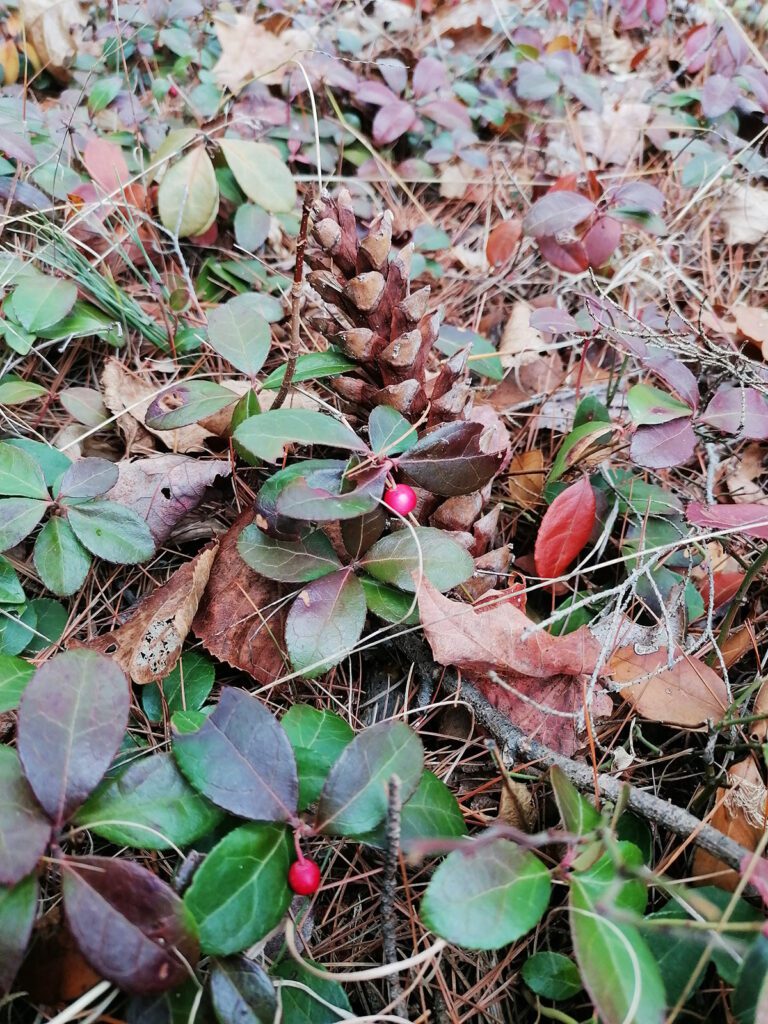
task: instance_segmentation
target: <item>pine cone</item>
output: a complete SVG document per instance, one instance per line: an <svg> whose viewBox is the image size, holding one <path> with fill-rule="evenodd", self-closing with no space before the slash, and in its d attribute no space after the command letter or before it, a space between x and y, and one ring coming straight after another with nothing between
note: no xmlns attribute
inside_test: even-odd
<svg viewBox="0 0 768 1024"><path fill-rule="evenodd" d="M468 352L458 353L439 367L431 352L438 333L439 317L429 310L429 286L411 292L409 278L413 245L408 245L392 258L392 215L388 210L374 218L365 237L360 238L349 192L343 188L334 199L326 193L315 203L312 241L307 250L307 260L312 269L307 280L324 301L324 309L312 317L313 326L365 369L367 380L340 376L332 384L345 399L369 406L388 404L413 421L430 405L429 424L461 418L470 397L466 365Z"/></svg>

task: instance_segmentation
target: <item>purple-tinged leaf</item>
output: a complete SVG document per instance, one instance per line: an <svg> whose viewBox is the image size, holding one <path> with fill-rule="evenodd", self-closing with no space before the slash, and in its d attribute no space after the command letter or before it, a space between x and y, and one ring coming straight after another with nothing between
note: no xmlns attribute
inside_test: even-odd
<svg viewBox="0 0 768 1024"><path fill-rule="evenodd" d="M137 863L105 857L90 856L63 859L61 863L64 906L68 927L83 956L98 973L127 992L148 995L162 992L177 986L187 979L199 956L199 947L191 919L181 900L167 884Z"/></svg>
<svg viewBox="0 0 768 1024"><path fill-rule="evenodd" d="M375 725L363 731L347 745L331 769L322 791L318 807L316 820L318 829L330 835L360 835L376 827L386 814L388 781L395 774L399 777L401 799L406 802L417 789L423 769L423 748L419 738L410 727L400 722L387 722Z"/></svg>
<svg viewBox="0 0 768 1024"><path fill-rule="evenodd" d="M704 422L727 434L737 435L748 440L768 440L768 400L755 389L723 384L717 390L701 417Z"/></svg>
<svg viewBox="0 0 768 1024"><path fill-rule="evenodd" d="M578 100L588 109L601 114L603 108L603 99L600 84L600 79L592 75L586 74L579 70L579 71L562 75L563 86Z"/></svg>
<svg viewBox="0 0 768 1024"><path fill-rule="evenodd" d="M697 410L699 403L699 389L697 379L690 369L681 362L672 354L654 346L648 346L644 354L639 355L643 365L656 374L676 392L678 396L690 406L693 411Z"/></svg>
<svg viewBox="0 0 768 1024"><path fill-rule="evenodd" d="M396 58L388 57L377 60L377 66L379 71L387 84L397 95L401 95L407 86L408 80L408 69L404 62Z"/></svg>
<svg viewBox="0 0 768 1024"><path fill-rule="evenodd" d="M528 211L523 220L523 228L525 233L537 238L556 235L561 232L571 230L591 216L595 209L595 205L593 201L575 192L563 190L549 192L537 200Z"/></svg>
<svg viewBox="0 0 768 1024"><path fill-rule="evenodd" d="M48 504L45 500L22 497L0 498L0 551L5 551L19 543L35 528L47 510Z"/></svg>
<svg viewBox="0 0 768 1024"><path fill-rule="evenodd" d="M51 823L44 815L24 775L16 752L8 746L0 746L0 886L13 886L32 871L45 850L51 835Z"/></svg>
<svg viewBox="0 0 768 1024"><path fill-rule="evenodd" d="M394 92L386 85L375 80L362 82L355 92L355 98L358 102L371 104L379 107L383 107L400 102L398 95Z"/></svg>
<svg viewBox="0 0 768 1024"><path fill-rule="evenodd" d="M147 409L145 420L146 426L152 430L170 430L196 423L209 417L229 405L238 401L239 396L225 388L211 381L194 380L172 386L164 391L153 400Z"/></svg>
<svg viewBox="0 0 768 1024"><path fill-rule="evenodd" d="M695 447L695 436L690 419L677 419L670 422L639 427L632 439L630 450L630 458L638 465L652 469L669 468L687 463L693 455Z"/></svg>
<svg viewBox="0 0 768 1024"><path fill-rule="evenodd" d="M417 62L413 75L413 93L416 98L422 98L428 94L446 88L449 84L447 72L445 65L442 61L432 57L424 57Z"/></svg>
<svg viewBox="0 0 768 1024"><path fill-rule="evenodd" d="M554 234L537 238L542 257L552 266L566 273L582 273L589 267L589 257L586 249L582 242L578 241L560 243Z"/></svg>
<svg viewBox="0 0 768 1024"><path fill-rule="evenodd" d="M686 507L686 517L689 522L708 530L733 530L738 534L742 533L752 537L768 540L768 506L755 503L726 503L710 505L694 502Z"/></svg>
<svg viewBox="0 0 768 1024"><path fill-rule="evenodd" d="M454 496L468 494L485 486L500 468L505 452L485 448L488 438L484 425L478 423L466 421L446 424L430 432L399 458L398 465L402 475L408 482L442 496Z"/></svg>
<svg viewBox="0 0 768 1024"><path fill-rule="evenodd" d="M0 134L0 150L10 158L17 161L34 167L38 162L38 158L30 143L24 138L7 130L3 130Z"/></svg>
<svg viewBox="0 0 768 1024"><path fill-rule="evenodd" d="M343 660L352 650L362 634L367 612L367 606L362 585L350 567L316 580L304 588L293 603L286 620L285 633L286 644L293 668L308 678L316 677Z"/></svg>
<svg viewBox="0 0 768 1024"><path fill-rule="evenodd" d="M747 81L754 97L764 113L768 113L768 72L750 65L746 64L739 68L739 75Z"/></svg>
<svg viewBox="0 0 768 1024"><path fill-rule="evenodd" d="M128 721L130 697L126 676L114 661L93 651L77 649L62 653L39 668L25 690L20 702L17 747L25 773L38 800L56 826L63 824L97 786L110 764L123 738Z"/></svg>
<svg viewBox="0 0 768 1024"><path fill-rule="evenodd" d="M417 120L417 114L409 103L398 100L380 108L374 119L372 129L374 142L378 145L387 145L393 143L413 127Z"/></svg>
<svg viewBox="0 0 768 1024"><path fill-rule="evenodd" d="M255 571L270 579L286 582L309 582L336 571L342 566L328 538L319 530L298 541L289 541L271 538L255 524L250 524L241 532L237 546L241 558Z"/></svg>
<svg viewBox="0 0 768 1024"><path fill-rule="evenodd" d="M117 481L119 473L118 467L113 463L101 458L88 457L79 459L73 462L63 475L59 491L60 496L74 498L88 498L97 496L105 493L113 487Z"/></svg>
<svg viewBox="0 0 768 1024"><path fill-rule="evenodd" d="M377 508L383 492L388 470L386 465L373 466L353 476L347 476L348 464L338 469L326 468L310 470L287 483L277 496L275 504L277 514L291 519L312 522L326 522L351 519L370 512Z"/></svg>
<svg viewBox="0 0 768 1024"><path fill-rule="evenodd" d="M419 113L433 121L440 126L450 130L471 128L471 119L468 109L459 101L451 99L435 100L419 106Z"/></svg>
<svg viewBox="0 0 768 1024"><path fill-rule="evenodd" d="M583 330L573 316L569 313L556 307L547 307L533 310L529 317L530 326L540 331L556 335L560 334L583 333Z"/></svg>
<svg viewBox="0 0 768 1024"><path fill-rule="evenodd" d="M38 893L38 883L35 875L30 875L12 888L0 888L0 996L8 994L21 964L32 933L36 912Z"/></svg>
<svg viewBox="0 0 768 1024"><path fill-rule="evenodd" d="M660 213L665 203L664 197L658 188L646 182L631 182L619 186L609 196L610 202L614 205L635 208L656 214Z"/></svg>
<svg viewBox="0 0 768 1024"><path fill-rule="evenodd" d="M734 81L721 74L715 74L708 77L701 92L701 103L702 111L707 118L714 119L721 116L727 112L734 106L741 96L741 91Z"/></svg>
<svg viewBox="0 0 768 1024"><path fill-rule="evenodd" d="M174 736L173 751L180 768L191 784L216 805L241 817L258 821L289 821L295 817L298 797L298 781L295 759L288 739L281 727L258 699L241 690L226 686L221 692L219 704L197 732Z"/></svg>
<svg viewBox="0 0 768 1024"><path fill-rule="evenodd" d="M610 216L601 216L596 219L594 223L585 234L582 241L588 256L590 266L597 269L605 265L621 241L621 224Z"/></svg>

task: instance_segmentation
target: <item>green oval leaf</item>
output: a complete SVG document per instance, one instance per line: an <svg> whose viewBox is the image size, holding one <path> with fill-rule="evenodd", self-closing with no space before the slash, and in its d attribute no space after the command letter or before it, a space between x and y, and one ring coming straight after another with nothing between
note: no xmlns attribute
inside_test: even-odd
<svg viewBox="0 0 768 1024"><path fill-rule="evenodd" d="M25 451L4 442L0 442L0 495L47 500L49 497L42 471L33 457Z"/></svg>
<svg viewBox="0 0 768 1024"><path fill-rule="evenodd" d="M597 809L580 794L560 768L553 766L550 770L550 779L561 820L566 831L580 835L592 832L600 826L602 819Z"/></svg>
<svg viewBox="0 0 768 1024"><path fill-rule="evenodd" d="M25 600L25 593L17 574L10 562L2 556L0 556L0 604L22 604Z"/></svg>
<svg viewBox="0 0 768 1024"><path fill-rule="evenodd" d="M284 959L272 969L273 976L279 979L296 982L296 985L281 985L282 1024L338 1024L341 1015L331 1006L351 1014L352 1008L342 986L333 980L331 975L326 979L316 977L292 959Z"/></svg>
<svg viewBox="0 0 768 1024"><path fill-rule="evenodd" d="M413 447L418 442L418 436L415 427L391 406L382 405L374 408L370 415L368 424L369 438L372 450L378 454L395 455Z"/></svg>
<svg viewBox="0 0 768 1024"><path fill-rule="evenodd" d="M51 822L43 813L23 773L18 756L12 748L0 745L0 886L13 886L32 871L47 847L51 834Z"/></svg>
<svg viewBox="0 0 768 1024"><path fill-rule="evenodd" d="M157 196L159 217L166 229L179 238L203 234L213 223L219 208L219 190L214 168L204 146L200 145L194 148L166 171L162 179Z"/></svg>
<svg viewBox="0 0 768 1024"><path fill-rule="evenodd" d="M295 762L288 738L274 718L255 697L231 687L224 687L221 692L219 704L196 732L174 736L173 752L182 771L195 788L218 806L244 818L263 821L287 821L295 817L298 797L298 780Z"/></svg>
<svg viewBox="0 0 768 1024"><path fill-rule="evenodd" d="M84 582L91 564L91 557L76 538L68 522L60 517L54 516L45 525L36 538L33 554L34 563L43 584L50 590L60 596L67 596L76 592Z"/></svg>
<svg viewBox="0 0 768 1024"><path fill-rule="evenodd" d="M221 811L190 787L169 753L157 753L133 762L115 776L105 781L79 810L75 820L117 845L156 850L185 845L212 831L224 817Z"/></svg>
<svg viewBox="0 0 768 1024"><path fill-rule="evenodd" d="M36 668L24 659L8 654L0 654L0 713L12 710L16 708L27 685L34 674Z"/></svg>
<svg viewBox="0 0 768 1024"><path fill-rule="evenodd" d="M526 933L538 923L547 907L551 889L549 874L543 863L532 853L521 849L508 840L498 839L489 843L467 844L467 853L457 850L449 854L434 873L421 904L420 915L425 925L444 939L469 949L496 949L508 944Z"/></svg>
<svg viewBox="0 0 768 1024"><path fill-rule="evenodd" d="M110 562L121 564L136 564L151 557L155 549L155 543L146 521L129 507L107 500L92 500L80 505L67 507L68 522L80 543L93 554Z"/></svg>
<svg viewBox="0 0 768 1024"><path fill-rule="evenodd" d="M359 578L365 594L368 610L387 622L405 625L416 625L419 621L418 605L411 595L364 575Z"/></svg>
<svg viewBox="0 0 768 1024"><path fill-rule="evenodd" d="M303 810L318 799L330 769L345 747L354 739L354 732L344 719L330 711L318 710L309 705L292 705L280 721L292 745L299 773L299 808Z"/></svg>
<svg viewBox="0 0 768 1024"><path fill-rule="evenodd" d="M253 457L273 462L279 461L282 457L284 447L289 444L325 445L356 451L364 451L367 445L345 424L326 414L306 410L278 409L250 418L240 425L234 433L234 439Z"/></svg>
<svg viewBox="0 0 768 1024"><path fill-rule="evenodd" d="M656 387L645 384L636 384L627 391L627 404L633 421L638 425L643 425L664 423L684 417L690 417L693 411L689 405Z"/></svg>
<svg viewBox="0 0 768 1024"><path fill-rule="evenodd" d="M163 717L163 705L160 695L161 689L170 715L178 711L198 711L210 694L215 680L215 668L210 659L194 651L183 653L180 660L160 684L146 685L141 688L142 704L145 713L150 721L159 722Z"/></svg>
<svg viewBox="0 0 768 1024"><path fill-rule="evenodd" d="M31 936L36 914L38 894L38 883L35 875L31 875L12 888L0 887L0 996L10 992L16 974L21 964Z"/></svg>
<svg viewBox="0 0 768 1024"><path fill-rule="evenodd" d="M271 338L270 328L260 309L259 296L252 294L243 294L235 297L212 311L208 317L208 342L215 351L243 373L253 377L260 370L269 353Z"/></svg>
<svg viewBox="0 0 768 1024"><path fill-rule="evenodd" d="M401 808L400 846L406 852L410 844L427 839L450 839L463 837L467 830L459 804L450 789L432 772L425 770L415 792ZM386 843L385 827L387 822L382 822L374 831L354 837L360 841L383 848Z"/></svg>
<svg viewBox="0 0 768 1024"><path fill-rule="evenodd" d="M380 498L383 493L387 472L386 466L374 465L353 475L348 472L353 466L343 463L314 469L304 462L304 472L288 479L275 498L276 512L286 517L304 521L321 522L345 521L358 518L380 508Z"/></svg>
<svg viewBox="0 0 768 1024"><path fill-rule="evenodd" d="M277 1000L274 988L267 974L255 963L244 956L213 961L209 982L211 999L214 1012L219 1024L273 1024L277 1011Z"/></svg>
<svg viewBox="0 0 768 1024"><path fill-rule="evenodd" d="M22 280L13 293L13 311L17 320L25 330L33 334L58 322L70 311L77 297L77 286L72 282L41 275L34 275Z"/></svg>
<svg viewBox="0 0 768 1024"><path fill-rule="evenodd" d="M242 559L254 570L267 578L283 582L308 582L337 571L342 566L328 538L320 531L316 531L297 541L285 541L271 538L252 523L243 529L238 539L237 548Z"/></svg>
<svg viewBox="0 0 768 1024"><path fill-rule="evenodd" d="M219 140L219 146L239 186L250 200L271 213L290 212L295 208L297 198L296 187L290 171L275 148L267 144L247 140L224 138Z"/></svg>
<svg viewBox="0 0 768 1024"><path fill-rule="evenodd" d="M403 722L387 722L370 727L358 735L344 750L332 768L322 791L316 817L318 829L330 835L360 835L376 827L386 814L389 779L396 774L400 781L401 801L407 801L417 789L423 770L423 748L419 737Z"/></svg>
<svg viewBox="0 0 768 1024"><path fill-rule="evenodd" d="M415 592L416 582L414 576L421 569L428 580L441 592L448 591L468 579L474 571L474 563L468 552L441 530L429 527L418 527L413 530L405 528L382 538L369 549L360 563L370 575L385 583L389 583L409 593Z"/></svg>
<svg viewBox="0 0 768 1024"><path fill-rule="evenodd" d="M344 659L354 647L361 635L365 623L367 608L361 584L351 569L347 568L313 581L303 589L291 607L285 623L285 642L293 668L308 678L315 678Z"/></svg>
<svg viewBox="0 0 768 1024"><path fill-rule="evenodd" d="M145 419L147 427L154 430L170 430L196 423L209 417L228 406L238 402L238 396L230 390L210 381L198 380L185 382L167 389L155 398L148 407Z"/></svg>
<svg viewBox="0 0 768 1024"><path fill-rule="evenodd" d="M47 502L29 498L8 498L0 500L0 550L8 550L22 541L37 525L45 513L48 506Z"/></svg>
<svg viewBox="0 0 768 1024"><path fill-rule="evenodd" d="M583 989L576 964L568 957L557 953L544 951L534 954L524 963L521 971L523 979L532 991L545 998L555 1000L567 1000L578 994Z"/></svg>
<svg viewBox="0 0 768 1024"><path fill-rule="evenodd" d="M300 355L297 359L292 379L293 383L300 383L304 381L325 378L343 373L355 368L358 364L332 349L324 352L316 352ZM273 390L278 389L284 380L287 366L283 365L274 370L262 383L262 388Z"/></svg>
<svg viewBox="0 0 768 1024"><path fill-rule="evenodd" d="M248 824L232 831L214 847L193 877L192 883L184 896L184 902L197 924L203 951L209 954L227 955L246 949L270 932L279 922L290 905L291 893L287 884L287 873L293 857L292 844L289 833L284 826Z"/></svg>
<svg viewBox="0 0 768 1024"><path fill-rule="evenodd" d="M72 462L63 475L59 487L60 496L72 498L89 498L98 496L107 492L117 483L119 472L118 467L113 463L101 458L87 457Z"/></svg>
<svg viewBox="0 0 768 1024"><path fill-rule="evenodd" d="M39 397L48 393L47 389L40 385L22 379L13 375L6 375L0 379L0 405L14 405L21 404Z"/></svg>
<svg viewBox="0 0 768 1024"><path fill-rule="evenodd" d="M128 682L122 670L109 658L91 651L80 649L65 652L46 662L39 668L27 686L20 703L17 748L27 778L40 804L55 824L60 825L80 806L100 781L118 749L127 725L130 702Z"/></svg>

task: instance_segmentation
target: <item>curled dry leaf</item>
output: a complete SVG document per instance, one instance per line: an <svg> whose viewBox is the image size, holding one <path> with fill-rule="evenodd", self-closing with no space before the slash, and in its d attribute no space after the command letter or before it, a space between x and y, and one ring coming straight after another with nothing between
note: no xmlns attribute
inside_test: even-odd
<svg viewBox="0 0 768 1024"><path fill-rule="evenodd" d="M725 684L715 671L699 659L675 651L673 661L677 662L669 669L666 647L640 655L632 645L615 650L609 661L608 669L614 682L620 686L621 696L631 704L638 713L652 721L694 729L703 728L709 720L720 721L729 703Z"/></svg>
<svg viewBox="0 0 768 1024"><path fill-rule="evenodd" d="M156 542L160 544L170 536L178 521L201 501L206 490L218 476L230 476L231 464L225 460L204 461L175 454L167 454L131 462L120 462L118 480L106 497L110 500L119 502L132 509L145 519Z"/></svg>
<svg viewBox="0 0 768 1024"><path fill-rule="evenodd" d="M766 802L768 794L755 758L749 758L732 766L728 771L728 786L717 789L714 811L707 821L710 825L749 850L754 850L764 833L766 826ZM693 860L693 875L698 876L714 876L706 879L707 884L714 884L728 891L734 891L742 879L737 871L728 868L711 854L701 849L697 849Z"/></svg>
<svg viewBox="0 0 768 1024"><path fill-rule="evenodd" d="M295 29L287 29L278 35L246 15L240 14L218 15L214 20L216 32L221 48L221 55L212 71L218 83L237 95L250 80L257 79L264 85L280 85L285 74L295 66L290 63L293 58L301 59L301 55L315 48L311 36L306 32Z"/></svg>
<svg viewBox="0 0 768 1024"><path fill-rule="evenodd" d="M27 44L31 43L44 68L60 81L66 81L68 77L67 69L77 54L83 27L87 20L83 5L75 0L21 0L19 8Z"/></svg>
<svg viewBox="0 0 768 1024"><path fill-rule="evenodd" d="M218 551L218 544L212 544L175 572L168 581L142 600L126 623L82 646L111 655L136 684L144 684L166 677L178 662L183 646L207 583Z"/></svg>
<svg viewBox="0 0 768 1024"><path fill-rule="evenodd" d="M262 684L270 683L287 671L287 662L284 653L284 631L286 611L278 584L261 576L248 567L238 554L237 541L242 530L254 520L254 512L249 509L241 514L221 540L218 556L192 628L194 633L213 656L250 675Z"/></svg>
<svg viewBox="0 0 768 1024"><path fill-rule="evenodd" d="M544 463L544 457L542 451L537 449L532 449L512 457L508 473L508 495L511 502L522 509L533 508L540 503L545 480Z"/></svg>
<svg viewBox="0 0 768 1024"><path fill-rule="evenodd" d="M525 832L532 833L536 820L536 808L532 793L529 787L524 784L513 779L507 779L502 786L498 818L503 822Z"/></svg>

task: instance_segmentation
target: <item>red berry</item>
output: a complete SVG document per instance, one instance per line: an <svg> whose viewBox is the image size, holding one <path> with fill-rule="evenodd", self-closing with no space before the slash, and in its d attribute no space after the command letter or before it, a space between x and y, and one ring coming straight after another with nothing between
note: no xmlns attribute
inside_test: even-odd
<svg viewBox="0 0 768 1024"><path fill-rule="evenodd" d="M178 96L178 88L172 83L169 88L168 93L170 97L174 98Z"/></svg>
<svg viewBox="0 0 768 1024"><path fill-rule="evenodd" d="M386 505L394 511L404 516L410 513L416 507L417 501L417 497L415 492L410 486L403 484L398 484L385 492L383 500Z"/></svg>
<svg viewBox="0 0 768 1024"><path fill-rule="evenodd" d="M321 875L318 865L312 860L305 858L291 864L288 875L288 882L292 890L299 895L312 895L317 891L320 885Z"/></svg>

